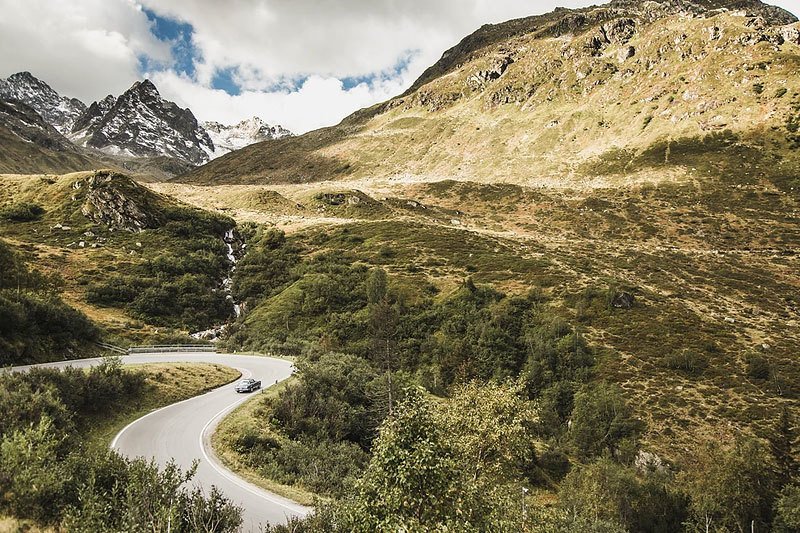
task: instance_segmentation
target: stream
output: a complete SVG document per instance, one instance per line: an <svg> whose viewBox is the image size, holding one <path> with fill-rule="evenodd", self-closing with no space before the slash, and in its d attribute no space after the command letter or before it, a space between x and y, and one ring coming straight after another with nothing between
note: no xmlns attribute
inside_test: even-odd
<svg viewBox="0 0 800 533"><path fill-rule="evenodd" d="M226 248L226 256L231 264L227 277L223 279L221 285L222 289L226 294L226 299L232 302L236 319L241 315L242 309L240 304L234 300L232 293L232 276L236 268L236 264L238 260L235 255L233 245L237 240L234 227L226 232L223 238ZM215 342L224 334L228 327L228 323L215 326L209 329L192 333L190 335L193 339ZM241 247L242 251L246 248L246 244L242 243Z"/></svg>

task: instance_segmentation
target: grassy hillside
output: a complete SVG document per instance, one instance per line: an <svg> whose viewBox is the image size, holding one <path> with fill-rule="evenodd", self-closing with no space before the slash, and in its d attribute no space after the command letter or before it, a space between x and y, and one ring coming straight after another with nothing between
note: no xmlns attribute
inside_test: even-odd
<svg viewBox="0 0 800 533"><path fill-rule="evenodd" d="M712 11L692 16L671 15L671 9L650 3L623 3L575 12L565 10L481 29L448 53L406 93L386 103L356 113L338 125L296 137L254 145L214 161L179 179L196 184L270 184L391 177L410 179L452 179L556 187L625 186L636 182L704 178L704 174L680 156L690 145L694 154L715 154L716 146L703 141L710 136L726 134L741 151L765 151L773 158L796 161L800 50L797 25L778 26L794 20L791 16L760 18L737 11ZM654 163L669 172L647 173ZM740 158L725 159L735 168ZM748 12L767 14L761 6Z"/></svg>
<svg viewBox="0 0 800 533"><path fill-rule="evenodd" d="M45 146L41 146L21 138L12 131L4 127L0 127L0 144L3 148L0 158L0 173L60 173L78 171L104 167L98 161L76 149L54 150Z"/></svg>
<svg viewBox="0 0 800 533"><path fill-rule="evenodd" d="M169 197L153 193L125 176L111 170L62 175L0 176L0 236L40 270L58 277L63 286L63 298L105 328L107 332L129 340L168 339L188 330L195 331L225 322L232 313L232 307L220 285L230 266L223 237L236 224L229 218L186 206Z"/></svg>

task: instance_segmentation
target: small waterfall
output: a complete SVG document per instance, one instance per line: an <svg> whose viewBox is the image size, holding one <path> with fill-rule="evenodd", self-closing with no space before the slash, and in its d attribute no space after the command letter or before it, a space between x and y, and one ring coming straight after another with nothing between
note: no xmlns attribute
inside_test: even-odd
<svg viewBox="0 0 800 533"><path fill-rule="evenodd" d="M227 277L223 279L221 285L222 289L226 294L226 299L232 303L236 318L241 316L242 309L240 304L234 300L232 293L232 275L236 268L237 259L233 245L238 240L233 227L224 234L223 241L226 247L226 256L231 264ZM207 330L191 333L191 337L200 340L207 340L213 342L217 341L227 328L227 324L216 326ZM242 249L246 248L246 244L242 244Z"/></svg>
<svg viewBox="0 0 800 533"><path fill-rule="evenodd" d="M227 250L227 257L231 264L232 265L229 271L229 276L224 279L222 283L223 290L227 293L227 299L232 302L234 308L235 316L238 318L241 314L241 307L239 303L235 302L231 293L232 287L232 275L236 268L237 259L234 253L233 246L235 239L234 229L230 229L226 233L223 240L224 240Z"/></svg>

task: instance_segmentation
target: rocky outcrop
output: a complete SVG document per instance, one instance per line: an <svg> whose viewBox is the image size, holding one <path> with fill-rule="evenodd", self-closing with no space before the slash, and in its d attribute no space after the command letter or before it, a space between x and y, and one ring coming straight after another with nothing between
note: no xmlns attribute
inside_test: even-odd
<svg viewBox="0 0 800 533"><path fill-rule="evenodd" d="M633 294L626 292L618 292L613 296L611 303L612 307L622 309L630 309L633 305L635 301L635 298Z"/></svg>
<svg viewBox="0 0 800 533"><path fill-rule="evenodd" d="M796 24L791 26L787 26L780 28L780 34L784 41L790 43L800 45L800 30Z"/></svg>
<svg viewBox="0 0 800 533"><path fill-rule="evenodd" d="M509 66L514 63L514 59L512 55L508 54L504 54L498 57L491 58L489 64L488 68L478 71L468 78L467 82L469 86L475 89L482 88L487 83L499 79L506 71Z"/></svg>
<svg viewBox="0 0 800 533"><path fill-rule="evenodd" d="M148 197L151 193L125 176L107 171L101 171L95 173L87 179L75 182L73 188L77 190L85 189L85 200L80 212L95 223L104 224L113 229L136 232L159 227L161 222L152 202Z"/></svg>

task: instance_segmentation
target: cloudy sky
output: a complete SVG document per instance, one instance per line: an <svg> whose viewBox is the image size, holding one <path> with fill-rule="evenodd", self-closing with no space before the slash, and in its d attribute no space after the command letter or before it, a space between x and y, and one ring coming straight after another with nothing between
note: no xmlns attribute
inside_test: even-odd
<svg viewBox="0 0 800 533"><path fill-rule="evenodd" d="M164 97L191 108L199 119L231 123L255 115L299 133L334 123L355 110L386 99L403 91L448 48L482 24L551 11L555 6L580 7L600 2L577 0L0 0L0 78L27 69L63 94L77 97L88 103L110 94L118 95L143 76L152 79ZM800 0L773 0L777 4L798 13Z"/></svg>

